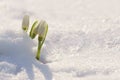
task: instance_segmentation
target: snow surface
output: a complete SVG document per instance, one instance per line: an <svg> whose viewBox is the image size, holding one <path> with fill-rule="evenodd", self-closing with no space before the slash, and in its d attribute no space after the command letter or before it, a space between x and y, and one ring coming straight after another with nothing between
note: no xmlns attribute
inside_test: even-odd
<svg viewBox="0 0 120 80"><path fill-rule="evenodd" d="M120 0L0 0L0 24L1 22L0 29L0 80L97 80L120 80L120 4ZM27 33L26 33L21 30L21 26L22 18L25 14L29 14L31 18L31 24L36 19L43 19L47 21L49 25L49 29L47 37L41 53L41 60L39 61L35 60L35 56L37 45L37 39L33 40L30 39Z"/></svg>

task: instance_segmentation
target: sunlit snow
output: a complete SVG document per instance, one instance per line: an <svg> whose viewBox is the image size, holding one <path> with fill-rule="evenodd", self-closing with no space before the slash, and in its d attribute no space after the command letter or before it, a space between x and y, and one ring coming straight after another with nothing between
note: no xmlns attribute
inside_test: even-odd
<svg viewBox="0 0 120 80"><path fill-rule="evenodd" d="M120 78L120 21L120 9L119 0L0 0L0 80L108 80L119 80ZM22 19L25 14L27 14L30 16L30 20L31 26L33 21L38 20L44 19L48 23L49 27L48 33L44 44L42 48L40 61L37 61L35 58L37 47L37 38L34 40L30 39L29 35L23 31L21 27L22 23Z"/></svg>

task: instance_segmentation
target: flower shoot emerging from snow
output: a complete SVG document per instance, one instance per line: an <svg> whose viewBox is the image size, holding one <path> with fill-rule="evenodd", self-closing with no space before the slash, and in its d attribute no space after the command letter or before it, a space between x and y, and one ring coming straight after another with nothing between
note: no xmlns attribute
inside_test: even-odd
<svg viewBox="0 0 120 80"><path fill-rule="evenodd" d="M45 40L47 32L48 32L48 24L43 20L41 20L38 26L37 32L38 34L38 49L36 57L36 59L38 59L39 61L40 57L40 51L43 44Z"/></svg>
<svg viewBox="0 0 120 80"><path fill-rule="evenodd" d="M41 49L46 37L48 30L48 23L47 25L46 21L42 20L40 22L36 21L34 22L31 28L29 35L31 39L34 39L38 34L38 47L36 55L36 59L39 60L40 58L40 53ZM29 16L25 15L23 18L22 27L23 30L27 32L29 25Z"/></svg>

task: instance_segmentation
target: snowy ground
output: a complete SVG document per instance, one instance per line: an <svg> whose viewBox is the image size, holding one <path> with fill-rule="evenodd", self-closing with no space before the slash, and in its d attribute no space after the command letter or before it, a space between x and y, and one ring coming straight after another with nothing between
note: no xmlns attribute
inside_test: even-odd
<svg viewBox="0 0 120 80"><path fill-rule="evenodd" d="M0 38L0 80L97 80L120 80L120 4L120 0L0 0ZM43 63L40 62L35 59L35 56L37 44L37 40L31 40L26 33L21 30L21 26L22 18L25 14L29 14L31 18L31 23L36 19L43 19L47 21L49 25L49 29L45 44L42 49L42 55L41 60Z"/></svg>

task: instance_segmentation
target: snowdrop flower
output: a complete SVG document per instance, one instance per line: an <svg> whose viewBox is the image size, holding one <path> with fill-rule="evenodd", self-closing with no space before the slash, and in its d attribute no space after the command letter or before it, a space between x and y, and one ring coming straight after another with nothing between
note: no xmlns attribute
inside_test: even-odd
<svg viewBox="0 0 120 80"><path fill-rule="evenodd" d="M47 26L48 28L48 23L47 25L46 21L42 20L38 23L38 21L35 21L32 27L30 32L30 36L32 39L36 37L37 33L39 37L42 38L45 36L46 32L45 33Z"/></svg>
<svg viewBox="0 0 120 80"><path fill-rule="evenodd" d="M37 32L40 38L41 36L43 38L44 37L46 32L45 32L48 26L49 25L45 22L47 21L41 20L39 24L37 29L39 30Z"/></svg>
<svg viewBox="0 0 120 80"><path fill-rule="evenodd" d="M45 22L47 21L41 20L38 26L38 31L37 29L38 37L38 48L36 58L38 61L40 58L40 53L41 49L46 37L48 29L48 24Z"/></svg>
<svg viewBox="0 0 120 80"><path fill-rule="evenodd" d="M26 14L23 18L22 25L22 29L27 32L29 25L29 16L27 15Z"/></svg>

